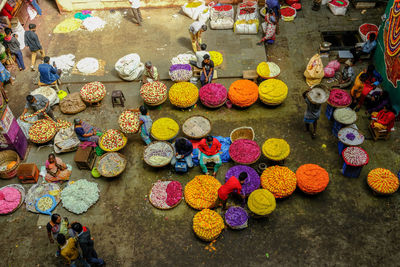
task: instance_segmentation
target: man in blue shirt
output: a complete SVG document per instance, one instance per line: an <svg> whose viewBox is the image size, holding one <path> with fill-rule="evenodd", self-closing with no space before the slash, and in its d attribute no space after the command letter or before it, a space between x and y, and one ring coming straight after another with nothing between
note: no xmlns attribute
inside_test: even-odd
<svg viewBox="0 0 400 267"><path fill-rule="evenodd" d="M375 33L371 33L370 35L369 33L369 37L368 41L363 44L362 47L359 47L350 49L350 51L353 55L353 64L355 64L359 59L361 55L367 55L372 53L376 47L377 45L376 39L376 35Z"/></svg>
<svg viewBox="0 0 400 267"><path fill-rule="evenodd" d="M34 95L28 95L26 98L27 101L23 112L21 116L24 116L27 112L29 108L32 108L35 112L44 109L48 116L55 121L56 121L50 106L50 102L49 101L45 96L38 94ZM39 115L39 119L43 117L43 115Z"/></svg>
<svg viewBox="0 0 400 267"><path fill-rule="evenodd" d="M49 65L50 57L46 56L44 58L44 63L39 65L38 70L40 74L40 82L48 85L53 83L59 79L61 74L61 70L58 70L56 67L55 63L53 61L53 66Z"/></svg>

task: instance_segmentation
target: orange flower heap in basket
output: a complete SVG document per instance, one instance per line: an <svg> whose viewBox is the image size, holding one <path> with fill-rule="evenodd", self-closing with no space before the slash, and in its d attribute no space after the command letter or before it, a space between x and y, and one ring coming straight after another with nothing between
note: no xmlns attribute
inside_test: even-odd
<svg viewBox="0 0 400 267"><path fill-rule="evenodd" d="M145 103L152 105L158 104L162 102L166 99L167 95L167 86L159 81L157 81L153 82L147 83L142 86L140 90L140 94Z"/></svg>
<svg viewBox="0 0 400 267"><path fill-rule="evenodd" d="M399 179L390 171L386 169L381 168L377 168L371 171L370 171L367 178L367 182L371 189L375 191L376 193L381 194L392 194L398 190L399 186Z"/></svg>
<svg viewBox="0 0 400 267"><path fill-rule="evenodd" d="M54 121L47 119L37 120L30 128L29 131L29 137L31 141L37 144L42 144L47 142L51 140L55 135L57 131L56 124Z"/></svg>
<svg viewBox="0 0 400 267"><path fill-rule="evenodd" d="M197 87L193 84L189 82L178 82L173 85L170 89L169 94L169 98L172 105L182 108L187 108L192 106L197 102L199 95L199 91Z"/></svg>
<svg viewBox="0 0 400 267"><path fill-rule="evenodd" d="M233 104L240 107L246 107L250 106L256 102L258 98L258 88L257 84L251 81L247 80L238 80L231 84L231 85L229 89L228 96L228 97Z"/></svg>
<svg viewBox="0 0 400 267"><path fill-rule="evenodd" d="M295 173L290 170L289 168L280 166L271 166L264 170L260 178L261 180L261 184L263 188L268 190L277 198L282 198L290 196L294 192L296 188L296 177Z"/></svg>
<svg viewBox="0 0 400 267"><path fill-rule="evenodd" d="M211 241L217 238L224 228L225 227L223 219L218 213L209 209L205 209L195 214L193 218L193 229L196 235L201 239L205 241Z"/></svg>
<svg viewBox="0 0 400 267"><path fill-rule="evenodd" d="M306 164L299 167L296 172L297 184L300 189L305 193L310 194L316 194L324 191L327 186L329 182L329 175L327 171L323 168L315 164Z"/></svg>
<svg viewBox="0 0 400 267"><path fill-rule="evenodd" d="M97 82L93 82L85 84L82 88L80 92L80 95L83 101L90 103L95 103L100 101L104 98L106 94L106 90L104 85L102 83L95 81Z"/></svg>
<svg viewBox="0 0 400 267"><path fill-rule="evenodd" d="M137 133L139 129L139 113L128 110L125 111L120 114L118 121L118 122L121 129L124 133Z"/></svg>
<svg viewBox="0 0 400 267"><path fill-rule="evenodd" d="M100 148L104 150L109 152L114 151L112 152L117 151L121 149L125 146L127 142L127 138L125 136L121 131L112 129L108 129L101 137L99 143Z"/></svg>
<svg viewBox="0 0 400 267"><path fill-rule="evenodd" d="M199 175L190 181L185 187L184 196L185 194L185 200L192 208L200 210L214 207L216 202L218 198L218 190L222 184L218 180L211 176L207 175Z"/></svg>

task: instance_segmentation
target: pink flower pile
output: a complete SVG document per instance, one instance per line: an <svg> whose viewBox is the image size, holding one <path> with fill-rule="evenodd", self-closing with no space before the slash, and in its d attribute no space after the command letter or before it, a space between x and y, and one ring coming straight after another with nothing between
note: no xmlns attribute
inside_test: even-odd
<svg viewBox="0 0 400 267"><path fill-rule="evenodd" d="M261 149L260 148L256 142L252 140L243 139L239 139L239 140L234 141L231 145L229 149L229 154L232 159L236 162L243 164L248 164L253 162L257 160L259 157L261 153Z"/></svg>
<svg viewBox="0 0 400 267"><path fill-rule="evenodd" d="M346 106L350 104L352 100L351 96L350 95L347 91L340 89L332 89L330 93L328 102L332 105L337 107Z"/></svg>
<svg viewBox="0 0 400 267"><path fill-rule="evenodd" d="M173 206L177 204L182 198L182 185L177 181L173 181L169 183L166 189L167 197L167 198L166 202L168 206Z"/></svg>
<svg viewBox="0 0 400 267"><path fill-rule="evenodd" d="M150 194L150 202L156 207L162 209L168 209L172 207L178 203L182 198L182 185L177 181L162 181L160 180L154 183Z"/></svg>
<svg viewBox="0 0 400 267"><path fill-rule="evenodd" d="M21 200L21 195L20 191L15 188L11 187L4 187L0 192L0 214L7 214L11 212L18 207L19 204Z"/></svg>
<svg viewBox="0 0 400 267"><path fill-rule="evenodd" d="M203 104L207 106L217 106L221 104L226 100L227 96L227 90L222 84L216 83L210 83L208 84L207 84L202 87L201 88L199 92L200 99Z"/></svg>

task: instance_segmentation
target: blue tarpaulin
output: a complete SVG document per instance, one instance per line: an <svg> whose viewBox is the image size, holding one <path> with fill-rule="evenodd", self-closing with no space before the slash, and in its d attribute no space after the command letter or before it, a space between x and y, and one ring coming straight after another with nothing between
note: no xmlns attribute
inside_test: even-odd
<svg viewBox="0 0 400 267"><path fill-rule="evenodd" d="M221 159L223 163L225 163L229 161L230 161L229 150L231 143L230 137L214 136L212 137L216 138L221 144L221 152L222 150ZM193 150L193 160L194 166L198 166L199 164L199 149L197 148Z"/></svg>

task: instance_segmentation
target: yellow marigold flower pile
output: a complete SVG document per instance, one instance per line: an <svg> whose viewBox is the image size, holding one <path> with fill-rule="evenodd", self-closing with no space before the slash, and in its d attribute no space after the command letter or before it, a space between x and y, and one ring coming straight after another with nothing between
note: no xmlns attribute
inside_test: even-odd
<svg viewBox="0 0 400 267"><path fill-rule="evenodd" d="M222 184L218 180L211 176L207 175L199 175L193 179L185 186L185 190L184 194L185 196L185 200L192 208L200 210L214 207L218 198L218 190Z"/></svg>
<svg viewBox="0 0 400 267"><path fill-rule="evenodd" d="M267 62L263 62L259 63L256 70L257 70L257 74L261 77L268 77L270 76L270 72L269 65L268 66Z"/></svg>
<svg viewBox="0 0 400 267"><path fill-rule="evenodd" d="M155 121L152 126L151 131L152 136L156 139L159 140L169 140L173 138L177 135L179 131L179 127L178 123L174 120L170 118L161 118Z"/></svg>
<svg viewBox="0 0 400 267"><path fill-rule="evenodd" d="M194 105L197 101L199 96L199 91L197 87L193 84L189 82L178 82L173 85L170 89L169 94L169 98L172 105L182 108L187 108Z"/></svg>
<svg viewBox="0 0 400 267"><path fill-rule="evenodd" d="M367 178L367 182L371 189L380 194L391 194L397 191L399 187L399 180L396 176L395 174L388 170L383 168L377 168L371 171L370 171Z"/></svg>
<svg viewBox="0 0 400 267"><path fill-rule="evenodd" d="M271 138L267 140L266 140L262 147L263 154L269 159L271 160L278 161L283 160L289 156L290 152L290 148L289 144L283 139Z"/></svg>
<svg viewBox="0 0 400 267"><path fill-rule="evenodd" d="M295 190L297 184L296 177L295 173L286 167L278 166L271 166L264 170L260 178L261 180L261 186L265 189L269 190L276 198L282 198L290 196Z"/></svg>
<svg viewBox="0 0 400 267"><path fill-rule="evenodd" d="M209 209L205 209L197 213L196 213L193 219L193 229L196 235L201 239L205 241L211 241L217 238L224 228L225 227L223 219L218 213Z"/></svg>
<svg viewBox="0 0 400 267"><path fill-rule="evenodd" d="M278 76L280 73L280 69L278 65L272 62L261 62L257 67L257 73L260 77L265 78L270 78Z"/></svg>
<svg viewBox="0 0 400 267"><path fill-rule="evenodd" d="M60 23L54 28L53 33L66 33L74 31L80 28L81 24L82 24L82 20L77 19L73 18L69 18L67 19L66 19Z"/></svg>
<svg viewBox="0 0 400 267"><path fill-rule="evenodd" d="M195 1L195 2L188 3L186 4L186 8L196 8L202 5L202 2Z"/></svg>
<svg viewBox="0 0 400 267"><path fill-rule="evenodd" d="M223 56L220 52L216 51L209 51L210 57L213 62L215 67L221 65L223 62Z"/></svg>
<svg viewBox="0 0 400 267"><path fill-rule="evenodd" d="M259 86L259 96L261 101L266 104L273 105L278 105L282 103L286 98L288 93L288 88L286 84L280 80L276 79L270 79L262 82Z"/></svg>
<svg viewBox="0 0 400 267"><path fill-rule="evenodd" d="M250 194L247 204L250 210L257 215L261 215L261 216L270 214L271 213L275 210L276 206L276 201L274 196L272 193L265 189L257 189Z"/></svg>

